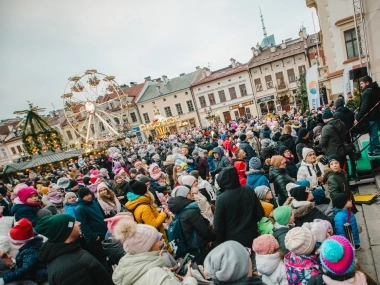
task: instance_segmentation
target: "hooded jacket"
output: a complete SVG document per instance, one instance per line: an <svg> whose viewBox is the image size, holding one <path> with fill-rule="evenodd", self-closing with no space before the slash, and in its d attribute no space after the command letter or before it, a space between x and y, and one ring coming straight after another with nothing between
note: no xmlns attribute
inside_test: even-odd
<svg viewBox="0 0 380 285"><path fill-rule="evenodd" d="M279 253L277 251L276 253L264 255L256 254L256 264L257 270L262 278L263 283L267 284L284 285L288 284L286 273L285 266Z"/></svg>
<svg viewBox="0 0 380 285"><path fill-rule="evenodd" d="M346 127L344 123L336 118L331 120L322 128L321 137L319 143L319 145L325 148L325 155L328 156L335 154L341 157L345 157L345 151L344 144L346 141Z"/></svg>
<svg viewBox="0 0 380 285"><path fill-rule="evenodd" d="M302 285L306 284L313 275L317 275L319 272L319 255L297 255L291 252L285 255L284 260L288 282L293 285Z"/></svg>
<svg viewBox="0 0 380 285"><path fill-rule="evenodd" d="M322 164L317 162L315 163L309 163L303 160L302 159L300 168L298 169L297 176L297 181L306 180L310 181L310 188L314 188L318 187L318 179L317 175L318 167L321 172L321 175L324 175L324 168Z"/></svg>
<svg viewBox="0 0 380 285"><path fill-rule="evenodd" d="M191 249L196 249L201 248L205 246L211 241L215 241L215 235L202 215L201 215L199 207L189 209L181 215L180 222L181 227L184 240L191 241L191 244L187 246ZM181 196L176 197L171 197L168 201L168 206L170 211L174 214L178 214L194 201ZM194 230L197 235L197 242L192 237Z"/></svg>
<svg viewBox="0 0 380 285"><path fill-rule="evenodd" d="M345 124L346 128L347 131L353 127L355 118L354 113L347 108L348 107L340 106L341 107L337 108L334 114L334 118L338 118L339 119Z"/></svg>
<svg viewBox="0 0 380 285"><path fill-rule="evenodd" d="M273 235L279 243L280 249L284 254L286 254L290 251L286 248L285 243L285 237L289 230L290 230L289 226L281 226L276 223L275 224L273 230Z"/></svg>
<svg viewBox="0 0 380 285"><path fill-rule="evenodd" d="M265 174L265 171L263 170L251 170L245 174L247 174L247 186L248 186L254 190L256 187L261 186L266 186L269 188L271 187L267 178L264 174Z"/></svg>
<svg viewBox="0 0 380 285"><path fill-rule="evenodd" d="M289 183L293 183L294 182L292 178L287 174L286 173L286 168L281 168L271 166L269 172L269 179L274 185L274 190L276 195L277 193L278 197L278 202L280 206L284 204L288 197L288 193L286 189L286 185Z"/></svg>
<svg viewBox="0 0 380 285"><path fill-rule="evenodd" d="M219 156L216 160L214 157L214 160L215 170L222 169L226 167L231 165L230 161L227 158L219 147L217 147L213 149L213 153L218 153L219 155Z"/></svg>
<svg viewBox="0 0 380 285"><path fill-rule="evenodd" d="M164 259L160 256L158 251L153 251L133 255L127 254L122 258L120 259L119 264L116 268L112 276L113 281L115 285L144 285L148 284L161 285L179 285L181 284L171 271L169 269L163 268L164 264ZM187 277L183 280L183 284L196 285L198 281L193 277Z"/></svg>
<svg viewBox="0 0 380 285"><path fill-rule="evenodd" d="M77 219L81 224L81 231L87 243L89 243L97 239L98 235L102 239L104 239L107 229L106 223L104 221L105 217L103 212L100 206L94 198L89 202L79 198L77 203L78 205L75 212Z"/></svg>
<svg viewBox="0 0 380 285"><path fill-rule="evenodd" d="M11 209L11 214L14 215L16 221L20 220L22 218L27 218L32 224L34 228L36 226L38 222L37 213L39 209L39 205L33 206L27 205L20 202L15 204L14 204L12 208Z"/></svg>
<svg viewBox="0 0 380 285"><path fill-rule="evenodd" d="M263 217L264 213L262 206L254 191L249 187L240 185L237 170L232 166L223 169L217 177L217 182L220 188L225 191L216 199L216 208L214 216L214 226L217 237L217 243L222 243L227 240L234 240L246 247L251 248L253 239L257 237L258 232L257 223Z"/></svg>
<svg viewBox="0 0 380 285"><path fill-rule="evenodd" d="M334 208L335 215L334 220L335 224L334 227L334 234L343 236L347 238L344 228L344 224L347 222L351 225L352 233L355 245L361 244L360 243L359 232L355 215L351 212L350 216L350 220L348 220L348 218L349 214L348 209L342 209Z"/></svg>
<svg viewBox="0 0 380 285"><path fill-rule="evenodd" d="M298 159L300 162L303 158L302 151L304 147L311 148L313 148L313 143L308 139L304 139L299 137L296 142L296 151L298 158Z"/></svg>
<svg viewBox="0 0 380 285"><path fill-rule="evenodd" d="M53 243L49 241L46 241L41 248L39 258L42 262L47 263L48 275L48 281L50 285L74 285L113 285L111 278L108 274L107 270L103 267L96 258L86 251L81 249L78 243Z"/></svg>
<svg viewBox="0 0 380 285"><path fill-rule="evenodd" d="M361 100L358 114L356 116L356 120L361 120L368 111L377 104L380 100L380 89L376 81L366 86L363 91L361 98ZM363 120L368 121L375 121L379 116L379 111L380 107L378 106L376 110L373 111Z"/></svg>

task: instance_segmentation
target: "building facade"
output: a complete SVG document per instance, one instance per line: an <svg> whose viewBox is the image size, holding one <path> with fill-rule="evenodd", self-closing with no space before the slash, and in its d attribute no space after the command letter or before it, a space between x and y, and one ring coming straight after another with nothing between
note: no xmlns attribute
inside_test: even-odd
<svg viewBox="0 0 380 285"><path fill-rule="evenodd" d="M3 120L0 123L0 166L4 166L6 164L12 163L16 161L24 156L26 156L26 152L24 151L22 142L20 134L22 133L20 127L24 119L18 118L11 119Z"/></svg>
<svg viewBox="0 0 380 285"><path fill-rule="evenodd" d="M203 76L201 70L197 70L188 74L183 73L178 77L170 79L166 76L153 80L149 76L145 79L149 84L139 97L136 104L142 119L142 124L147 124L151 123L156 115L160 115L167 118L180 116L179 117L180 122L167 127L167 132L172 133L176 133L187 128L200 125L198 116L191 92L190 87L193 82L200 79ZM152 135L154 137L157 135L155 130L146 131L146 136Z"/></svg>
<svg viewBox="0 0 380 285"><path fill-rule="evenodd" d="M239 63L235 59L231 58L231 65L223 69L211 72L208 68L202 68L203 78L193 83L191 87L201 121L202 126L207 126L214 121L228 123L232 120L238 120L241 118L245 118L249 119L258 115L257 107L256 106L247 65Z"/></svg>

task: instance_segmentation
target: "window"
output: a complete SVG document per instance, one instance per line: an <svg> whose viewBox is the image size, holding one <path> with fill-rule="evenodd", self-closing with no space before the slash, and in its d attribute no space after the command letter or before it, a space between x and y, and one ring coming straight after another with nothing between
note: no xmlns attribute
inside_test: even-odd
<svg viewBox="0 0 380 285"><path fill-rule="evenodd" d="M80 137L79 133L78 133L74 131L74 132L76 136L76 138L79 138Z"/></svg>
<svg viewBox="0 0 380 285"><path fill-rule="evenodd" d="M95 129L93 124L92 123L90 127L91 129L91 134L94 134L95 133Z"/></svg>
<svg viewBox="0 0 380 285"><path fill-rule="evenodd" d="M258 92L263 90L261 82L261 80L262 79L258 78L254 80L256 88L257 93Z"/></svg>
<svg viewBox="0 0 380 285"><path fill-rule="evenodd" d="M110 102L110 109L114 109L114 105L113 102Z"/></svg>
<svg viewBox="0 0 380 285"><path fill-rule="evenodd" d="M199 99L201 109L202 108L206 107L206 102L204 96L200 96Z"/></svg>
<svg viewBox="0 0 380 285"><path fill-rule="evenodd" d="M266 84L268 89L273 88L274 88L274 87L271 75L269 75L265 76L265 78Z"/></svg>
<svg viewBox="0 0 380 285"><path fill-rule="evenodd" d="M250 110L251 109L247 107L246 110L246 115L247 119L251 119L252 117Z"/></svg>
<svg viewBox="0 0 380 285"><path fill-rule="evenodd" d="M302 65L298 67L299 73L299 74L306 73L305 65Z"/></svg>
<svg viewBox="0 0 380 285"><path fill-rule="evenodd" d="M3 157L7 157L7 154L4 148L1 148L1 153Z"/></svg>
<svg viewBox="0 0 380 285"><path fill-rule="evenodd" d="M176 104L175 105L177 111L178 116L179 115L183 114L183 111L180 103Z"/></svg>
<svg viewBox="0 0 380 285"><path fill-rule="evenodd" d="M67 137L68 135L69 140L72 140L73 138L72 134L70 130L68 130L67 132L66 130Z"/></svg>
<svg viewBox="0 0 380 285"><path fill-rule="evenodd" d="M118 118L114 118L115 123L118 125L120 125L120 120Z"/></svg>
<svg viewBox="0 0 380 285"><path fill-rule="evenodd" d="M295 82L296 78L295 80L295 76L294 69L291 69L287 70L287 71L289 82L290 83Z"/></svg>
<svg viewBox="0 0 380 285"><path fill-rule="evenodd" d="M99 125L100 130L103 131L105 130L104 126L102 122L100 122Z"/></svg>
<svg viewBox="0 0 380 285"><path fill-rule="evenodd" d="M166 117L171 117L172 115L171 108L169 107L164 107L164 112L165 110Z"/></svg>
<svg viewBox="0 0 380 285"><path fill-rule="evenodd" d="M17 149L20 154L22 151L22 149L20 145L19 146L18 144Z"/></svg>
<svg viewBox="0 0 380 285"><path fill-rule="evenodd" d="M209 102L210 100L210 105L215 105L216 104L214 94L212 93L210 94L208 94Z"/></svg>
<svg viewBox="0 0 380 285"><path fill-rule="evenodd" d="M137 118L135 113L133 111L132 113L131 111L130 116L132 120L132 122L137 122Z"/></svg>
<svg viewBox="0 0 380 285"><path fill-rule="evenodd" d="M239 85L240 92L242 97L245 96L247 96L247 92L245 84L240 84L242 85Z"/></svg>
<svg viewBox="0 0 380 285"><path fill-rule="evenodd" d="M276 74L276 80L278 89L282 89L286 88L285 81L284 82L283 72L279 72L277 73Z"/></svg>
<svg viewBox="0 0 380 285"><path fill-rule="evenodd" d="M238 111L234 111L234 114L237 121L239 118L239 112Z"/></svg>
<svg viewBox="0 0 380 285"><path fill-rule="evenodd" d="M143 117L146 124L150 123L150 121L148 113L143 113Z"/></svg>
<svg viewBox="0 0 380 285"><path fill-rule="evenodd" d="M237 98L236 93L235 87L231 87L230 89L229 87L229 92L231 100L236 99Z"/></svg>
<svg viewBox="0 0 380 285"><path fill-rule="evenodd" d="M193 103L190 99L189 101L186 101L189 113L190 112L191 112L195 110L194 107Z"/></svg>
<svg viewBox="0 0 380 285"><path fill-rule="evenodd" d="M358 51L358 47L356 35L355 28L349 30L344 32L345 44L346 48L347 56L348 59L359 56Z"/></svg>
<svg viewBox="0 0 380 285"><path fill-rule="evenodd" d="M218 91L220 102L223 103L221 102L226 102L226 99L224 90L219 90L221 91Z"/></svg>
<svg viewBox="0 0 380 285"><path fill-rule="evenodd" d="M14 147L11 147L11 152L12 150L13 155L17 154L17 153Z"/></svg>

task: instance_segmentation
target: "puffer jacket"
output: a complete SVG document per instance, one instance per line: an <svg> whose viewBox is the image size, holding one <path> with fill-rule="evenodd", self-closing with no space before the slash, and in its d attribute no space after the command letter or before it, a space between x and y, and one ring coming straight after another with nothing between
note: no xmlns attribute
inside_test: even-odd
<svg viewBox="0 0 380 285"><path fill-rule="evenodd" d="M380 101L380 89L376 81L366 86L363 91L361 98L360 106L358 114L357 113L356 118L358 121L362 119L366 113ZM378 118L380 109L379 105L375 110L370 113L364 120L365 121L374 121Z"/></svg>
<svg viewBox="0 0 380 285"><path fill-rule="evenodd" d="M355 118L355 114L346 107L342 106L338 108L337 108L334 114L334 118L338 118L339 119L345 124L346 128L347 131L353 127Z"/></svg>
<svg viewBox="0 0 380 285"><path fill-rule="evenodd" d="M180 219L180 223L183 235L184 240L192 242L187 246L191 249L196 249L205 247L208 243L215 240L215 235L209 226L208 222L204 219L200 212L199 207L195 208L191 208L187 210L181 215ZM177 197L171 197L168 201L168 206L170 211L174 214L178 214L194 201L183 197L179 196ZM197 241L192 238L194 230L197 236Z"/></svg>
<svg viewBox="0 0 380 285"><path fill-rule="evenodd" d="M227 157L226 157L221 149L222 148L217 147L213 149L213 153L218 153L219 155L218 159L214 159L215 170L219 170L231 165L231 164Z"/></svg>
<svg viewBox="0 0 380 285"><path fill-rule="evenodd" d="M108 238L110 239L107 239L102 242L102 246L107 256L107 262L109 266L118 265L119 261L126 253L123 248L123 246L119 240L116 240L112 238Z"/></svg>
<svg viewBox="0 0 380 285"><path fill-rule="evenodd" d="M280 206L284 204L288 197L288 193L286 189L286 185L289 183L293 183L294 181L290 176L286 174L286 169L284 168L274 167L270 167L269 174L269 179L274 185L274 190L276 195L278 195L278 202Z"/></svg>
<svg viewBox="0 0 380 285"><path fill-rule="evenodd" d="M232 166L223 169L220 173L216 180L221 189L225 191L216 199L216 208L214 216L214 226L218 244L222 243L227 240L234 240L246 247L251 247L253 239L257 237L258 232L257 223L263 217L264 212L260 202L255 193L250 187L240 186L237 170Z"/></svg>
<svg viewBox="0 0 380 285"><path fill-rule="evenodd" d="M345 157L345 153L344 142L346 142L346 127L344 123L339 119L335 118L327 122L327 124L322 128L321 137L319 143L320 146L324 147L325 151L325 155L328 156L335 154L341 157Z"/></svg>
<svg viewBox="0 0 380 285"><path fill-rule="evenodd" d="M318 187L318 179L317 175L318 167L322 175L324 175L324 166L320 163L309 163L303 160L302 159L300 168L298 169L297 176L297 181L306 180L310 181L310 188L314 188Z"/></svg>
<svg viewBox="0 0 380 285"><path fill-rule="evenodd" d="M348 221L349 210L347 209L340 209L334 208L335 215L334 220L335 223L334 228L334 234L343 236L347 238L347 237L344 230L344 223L349 222L351 226L353 238L354 238L354 242L356 245L360 244L359 232L355 215L351 212L350 216L350 220Z"/></svg>
<svg viewBox="0 0 380 285"><path fill-rule="evenodd" d="M297 255L291 252L290 252L285 255L284 260L288 282L293 285L306 285L311 277L318 274L320 265L319 262L319 255Z"/></svg>
<svg viewBox="0 0 380 285"><path fill-rule="evenodd" d="M284 254L286 254L290 251L286 248L285 243L285 237L289 230L290 230L289 226L282 226L276 223L275 224L273 230L273 235L279 243L280 249Z"/></svg>
<svg viewBox="0 0 380 285"><path fill-rule="evenodd" d="M279 253L277 251L276 253L264 255L256 254L256 262L257 270L262 278L263 283L267 284L284 285L288 285L285 267L285 265Z"/></svg>
<svg viewBox="0 0 380 285"><path fill-rule="evenodd" d="M199 176L203 178L204 179L206 179L206 177L209 173L209 165L207 159L205 157L201 157L197 160Z"/></svg>
<svg viewBox="0 0 380 285"><path fill-rule="evenodd" d="M47 263L48 277L49 284L53 285L57 284L62 285L111 285L113 284L110 276L107 271L99 261L86 251L81 249L79 243L53 243L49 241L46 241L41 248L39 258L41 261Z"/></svg>
<svg viewBox="0 0 380 285"><path fill-rule="evenodd" d="M333 218L329 217L320 211L315 207L315 203L306 201L304 202L300 202L304 204L298 208L295 208L293 212L294 212L295 221L294 222L296 226L300 227L306 222L310 223L317 219L327 220L328 221L334 226L334 222ZM292 202L292 208L294 204Z"/></svg>
<svg viewBox="0 0 380 285"><path fill-rule="evenodd" d="M177 285L181 284L179 281L169 269L163 268L164 264L164 259L160 256L158 251L153 251L132 255L126 254L124 257L120 259L119 264L116 268L112 276L112 279L115 285L144 285L148 284L163 285ZM197 285L197 280L193 277L186 277L183 282L185 284Z"/></svg>
<svg viewBox="0 0 380 285"><path fill-rule="evenodd" d="M254 190L256 187L261 186L266 186L269 188L270 188L270 184L267 178L264 174L265 174L265 171L263 170L251 170L245 174L247 174L247 186L248 186Z"/></svg>

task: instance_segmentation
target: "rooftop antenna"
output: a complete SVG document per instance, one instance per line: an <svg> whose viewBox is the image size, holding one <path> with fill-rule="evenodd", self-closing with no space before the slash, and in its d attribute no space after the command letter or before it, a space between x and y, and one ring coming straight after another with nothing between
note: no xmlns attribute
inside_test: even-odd
<svg viewBox="0 0 380 285"><path fill-rule="evenodd" d="M264 37L265 39L267 36L267 34L264 22L262 13L261 12L261 7L259 7L261 20L262 24L262 26Z"/></svg>

